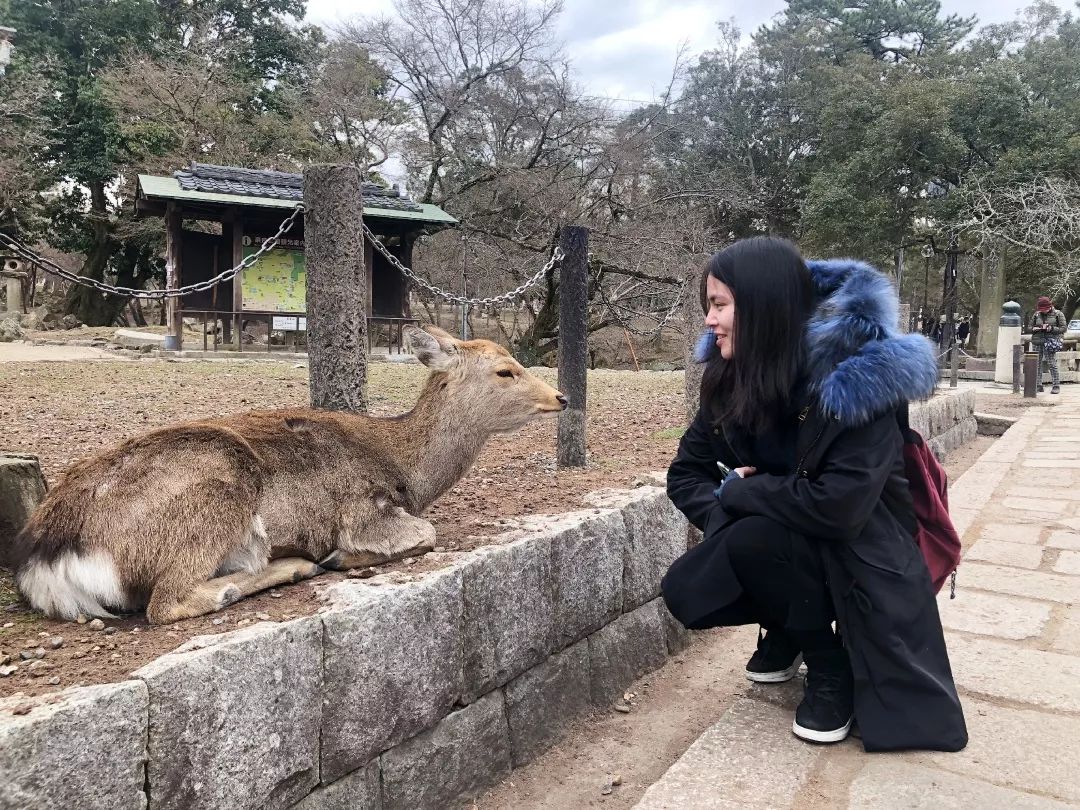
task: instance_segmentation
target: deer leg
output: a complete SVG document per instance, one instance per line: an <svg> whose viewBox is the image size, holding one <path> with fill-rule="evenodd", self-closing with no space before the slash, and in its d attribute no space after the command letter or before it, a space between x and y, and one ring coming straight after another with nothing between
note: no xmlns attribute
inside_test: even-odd
<svg viewBox="0 0 1080 810"><path fill-rule="evenodd" d="M150 623L155 624L169 623L218 611L233 604L243 598L266 589L280 585L296 583L322 573L324 569L311 561L300 558L282 558L271 562L256 573L242 572L214 578L198 584L182 597L168 602L162 601L155 603L157 588L147 609L147 616Z"/></svg>
<svg viewBox="0 0 1080 810"><path fill-rule="evenodd" d="M435 544L435 529L428 521L409 514L401 508L395 508L390 514L383 513L368 521L359 531L342 533L340 540L342 545L319 563L322 567L332 570L341 570L378 565L426 553L432 550Z"/></svg>

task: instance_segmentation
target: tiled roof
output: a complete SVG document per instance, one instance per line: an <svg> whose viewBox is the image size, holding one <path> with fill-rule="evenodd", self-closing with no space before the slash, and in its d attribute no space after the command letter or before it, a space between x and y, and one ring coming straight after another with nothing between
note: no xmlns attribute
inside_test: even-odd
<svg viewBox="0 0 1080 810"><path fill-rule="evenodd" d="M193 162L188 170L173 173L183 190L190 191L302 201L303 197L303 174L264 170L255 170L236 167L219 166ZM399 192L396 188L388 189L367 181L361 183L364 207L417 212L423 211L423 207Z"/></svg>

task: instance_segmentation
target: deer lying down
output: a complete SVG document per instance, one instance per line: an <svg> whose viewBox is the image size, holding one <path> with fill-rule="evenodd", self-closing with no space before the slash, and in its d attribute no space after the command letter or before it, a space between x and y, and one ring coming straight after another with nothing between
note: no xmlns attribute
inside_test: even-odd
<svg viewBox="0 0 1080 810"><path fill-rule="evenodd" d="M46 497L14 543L14 566L18 587L33 607L53 617L105 616L145 608L150 623L169 623L219 610L256 591L314 576L322 571L372 565L431 550L435 529L419 515L469 470L489 436L518 429L539 414L560 412L567 404L561 393L521 367L502 346L483 340L460 342L438 328L410 328L407 336L414 352L432 371L413 411L398 417L383 418L303 408L250 413L171 426L132 438L70 468Z"/></svg>

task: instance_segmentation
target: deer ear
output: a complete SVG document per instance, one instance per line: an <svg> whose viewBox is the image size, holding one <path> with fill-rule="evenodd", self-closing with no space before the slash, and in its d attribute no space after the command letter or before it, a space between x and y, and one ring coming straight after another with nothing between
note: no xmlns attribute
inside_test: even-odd
<svg viewBox="0 0 1080 810"><path fill-rule="evenodd" d="M458 357L457 341L447 333L436 327L430 326L423 329L410 326L405 328L405 335L413 352L423 364L436 371L446 371L454 365Z"/></svg>

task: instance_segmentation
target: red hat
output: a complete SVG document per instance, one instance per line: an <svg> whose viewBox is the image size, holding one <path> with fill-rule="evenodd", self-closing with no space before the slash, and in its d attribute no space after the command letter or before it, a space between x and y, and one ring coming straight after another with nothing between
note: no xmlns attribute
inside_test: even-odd
<svg viewBox="0 0 1080 810"><path fill-rule="evenodd" d="M1044 295L1038 298L1037 308L1039 312L1044 313L1049 312L1053 309L1053 305L1050 299Z"/></svg>

